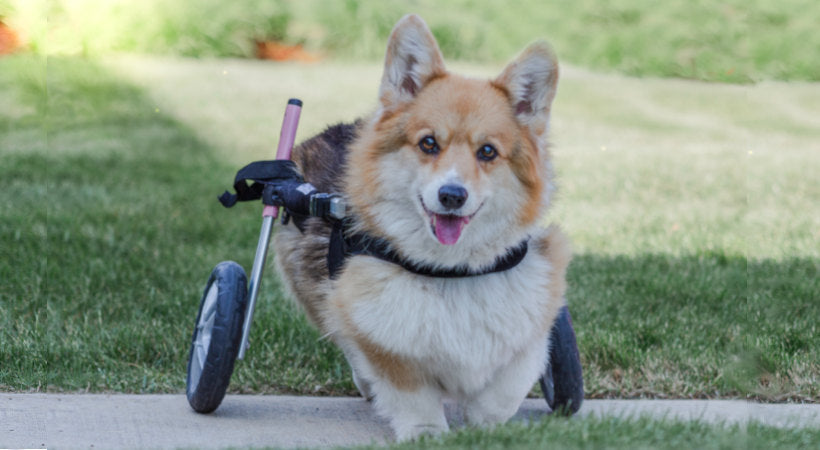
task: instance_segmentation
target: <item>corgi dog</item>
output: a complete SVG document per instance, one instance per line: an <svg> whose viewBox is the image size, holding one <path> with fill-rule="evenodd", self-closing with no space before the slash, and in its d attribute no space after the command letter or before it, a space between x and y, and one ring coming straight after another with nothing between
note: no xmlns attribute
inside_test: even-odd
<svg viewBox="0 0 820 450"><path fill-rule="evenodd" d="M292 158L305 179L321 191L341 194L350 210L342 235L365 237L357 240L380 251L351 251L334 274L328 267L328 248L333 246L333 225L315 216L283 227L274 236L275 264L285 285L320 331L341 348L352 369L354 382L364 397L373 402L378 413L388 419L398 441L449 430L442 403L446 397L458 402L468 425L500 424L513 416L547 365L550 329L565 301L565 273L571 256L567 239L555 225L545 227L540 223L552 201L553 176L547 140L551 107L558 81L558 64L552 49L542 41L530 45L493 80L470 79L448 72L434 37L422 19L411 14L401 19L390 34L376 112L351 124L336 125L296 147Z"/></svg>

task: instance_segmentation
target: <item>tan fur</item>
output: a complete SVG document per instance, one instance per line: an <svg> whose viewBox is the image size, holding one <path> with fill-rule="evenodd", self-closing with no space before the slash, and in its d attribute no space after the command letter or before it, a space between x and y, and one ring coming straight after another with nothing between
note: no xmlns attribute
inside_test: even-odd
<svg viewBox="0 0 820 450"><path fill-rule="evenodd" d="M551 270L549 276L549 280L548 289L550 298L559 299L564 299L567 287L566 278L566 272L572 257L572 252L568 237L564 234L558 225L552 224L547 229L545 234L538 242L539 246L537 250L549 261ZM551 327L555 320L561 306L563 306L563 302L559 303L556 302L555 308L551 308L546 311L544 323L546 327Z"/></svg>
<svg viewBox="0 0 820 450"><path fill-rule="evenodd" d="M519 146L515 148L510 158L510 163L514 172L526 189L528 201L519 214L520 221L522 225L528 225L534 223L539 217L541 210L543 187L543 180L542 165L539 161L537 147L530 138L526 138Z"/></svg>
<svg viewBox="0 0 820 450"><path fill-rule="evenodd" d="M362 335L355 335L353 338L370 363L397 389L403 391L414 391L418 389L424 381L422 375L412 362L393 353L389 352L377 344L371 341Z"/></svg>

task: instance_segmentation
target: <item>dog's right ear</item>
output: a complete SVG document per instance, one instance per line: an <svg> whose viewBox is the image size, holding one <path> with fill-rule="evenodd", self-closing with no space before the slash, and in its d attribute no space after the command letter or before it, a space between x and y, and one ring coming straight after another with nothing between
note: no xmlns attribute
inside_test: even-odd
<svg viewBox="0 0 820 450"><path fill-rule="evenodd" d="M380 99L384 108L390 108L412 100L429 81L446 73L443 58L434 37L423 20L418 15L406 15L395 26L389 39L386 53L384 70L379 93Z"/></svg>
<svg viewBox="0 0 820 450"><path fill-rule="evenodd" d="M546 42L541 41L532 44L515 60L509 64L494 82L508 92L516 118L522 124L543 130L542 125L548 125L551 105L556 93L559 72L557 59L553 50Z"/></svg>

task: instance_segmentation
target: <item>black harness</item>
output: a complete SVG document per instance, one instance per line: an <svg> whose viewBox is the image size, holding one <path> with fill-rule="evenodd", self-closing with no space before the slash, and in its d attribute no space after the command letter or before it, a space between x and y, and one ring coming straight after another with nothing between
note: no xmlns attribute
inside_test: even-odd
<svg viewBox="0 0 820 450"><path fill-rule="evenodd" d="M504 254L497 257L492 265L478 270L474 270L465 265L457 266L450 268L441 268L430 265L419 264L403 256L393 249L388 241L382 238L360 233L349 233L348 229L352 221L348 218L333 222L327 258L328 269L331 278L335 278L343 266L344 260L351 256L360 255L371 256L397 265L414 274L438 278L459 278L477 276L509 270L519 264L527 254L528 248L528 239L523 240L515 247L511 248Z"/></svg>
<svg viewBox="0 0 820 450"><path fill-rule="evenodd" d="M311 216L322 218L332 226L327 256L327 264L330 277L336 278L348 257L358 255L372 256L397 265L414 274L439 278L459 278L477 276L506 271L518 265L527 254L529 239L524 239L516 246L508 249L506 253L497 257L492 265L474 271L466 265L443 268L418 263L408 259L393 249L388 241L382 238L349 231L354 218L341 216L334 212L332 201L340 197L318 192L311 184L305 183L291 161L278 160L274 161L260 161L249 164L236 174L234 186L237 194L224 193L219 199L226 208L232 207L237 201L248 201L262 198L264 204L284 207L287 213L283 219L285 223L292 216L297 227L304 233L304 220ZM251 185L246 184L248 180L252 181Z"/></svg>

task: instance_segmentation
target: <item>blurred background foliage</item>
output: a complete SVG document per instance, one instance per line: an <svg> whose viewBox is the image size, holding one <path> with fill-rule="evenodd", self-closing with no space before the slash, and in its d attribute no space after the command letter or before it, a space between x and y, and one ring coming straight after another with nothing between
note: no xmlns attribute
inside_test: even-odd
<svg viewBox="0 0 820 450"><path fill-rule="evenodd" d="M511 58L529 42L540 37L552 42L562 60L595 70L620 72L628 75L670 77L740 83L770 79L820 81L820 2L813 0L673 0L662 2L647 0L446 0L237 0L0 0L0 17L19 34L25 50L40 54L78 54L94 57L116 52L130 52L198 57L255 57L257 41L274 41L301 47L323 59L374 60L381 58L387 36L395 22L404 14L415 11L427 21L447 58L497 64Z"/></svg>

